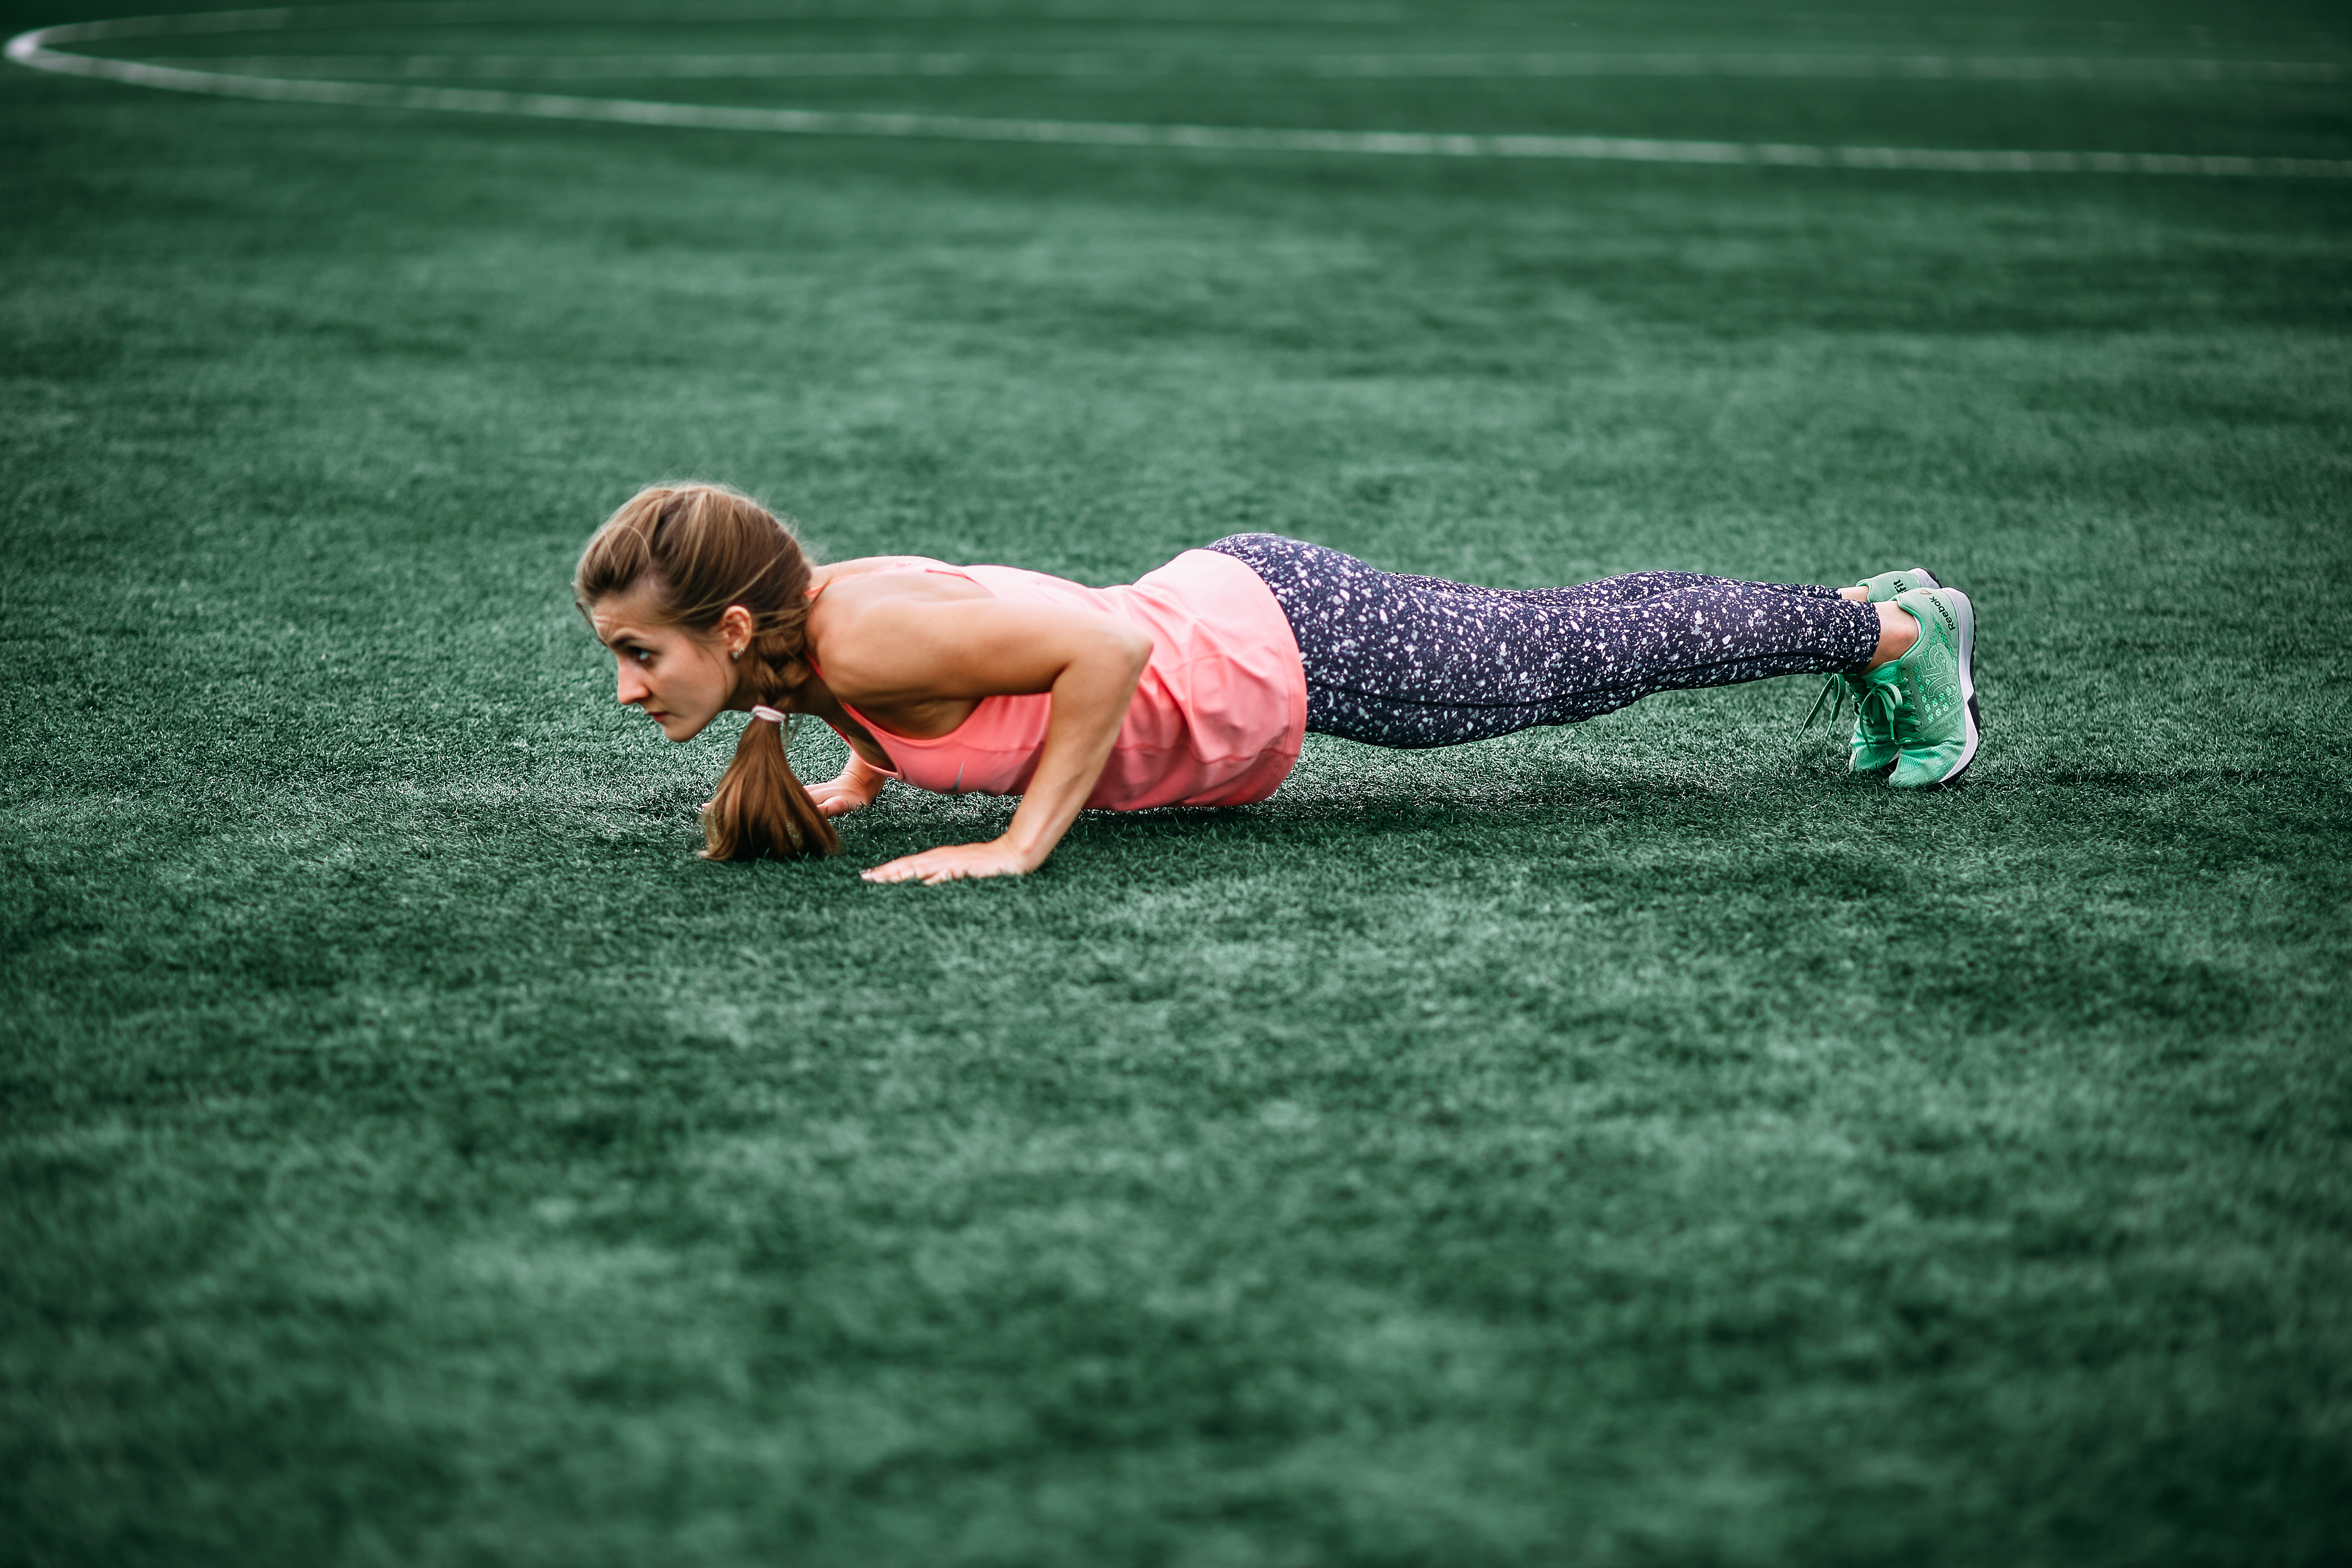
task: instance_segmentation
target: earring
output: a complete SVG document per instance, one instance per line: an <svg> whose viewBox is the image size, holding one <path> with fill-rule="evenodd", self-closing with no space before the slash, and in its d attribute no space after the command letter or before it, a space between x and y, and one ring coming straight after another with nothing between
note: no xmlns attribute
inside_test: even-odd
<svg viewBox="0 0 2352 1568"><path fill-rule="evenodd" d="M730 651L730 660L740 662L741 650L739 649Z"/></svg>

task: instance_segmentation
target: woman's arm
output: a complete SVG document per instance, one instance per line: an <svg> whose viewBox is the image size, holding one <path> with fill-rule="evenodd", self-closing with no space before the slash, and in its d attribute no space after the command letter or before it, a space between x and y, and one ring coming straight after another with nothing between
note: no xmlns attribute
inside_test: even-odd
<svg viewBox="0 0 2352 1568"><path fill-rule="evenodd" d="M986 843L946 846L887 862L864 873L869 880L942 882L964 877L1024 873L1044 863L1088 798L1110 754L1152 644L1141 629L1111 614L1008 604L996 601L915 601L878 595L872 603L839 602L831 607L824 655L827 684L835 695L860 707L1049 692L1053 700L1045 742L1024 798L1004 834Z"/></svg>

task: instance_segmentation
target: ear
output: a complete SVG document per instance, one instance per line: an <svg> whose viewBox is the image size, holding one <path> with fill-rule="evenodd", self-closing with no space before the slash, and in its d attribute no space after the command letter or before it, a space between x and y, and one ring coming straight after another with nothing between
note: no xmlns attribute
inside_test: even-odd
<svg viewBox="0 0 2352 1568"><path fill-rule="evenodd" d="M739 655L749 647L754 634L756 623L751 612L743 605L730 605L722 613L718 622L718 630L723 645L731 657Z"/></svg>

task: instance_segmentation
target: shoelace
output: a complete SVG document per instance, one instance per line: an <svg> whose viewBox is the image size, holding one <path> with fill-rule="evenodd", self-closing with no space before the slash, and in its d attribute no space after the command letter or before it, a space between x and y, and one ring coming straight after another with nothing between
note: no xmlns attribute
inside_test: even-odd
<svg viewBox="0 0 2352 1568"><path fill-rule="evenodd" d="M1825 701L1831 704L1829 722L1833 730L1842 709L1845 687L1845 677L1841 674L1832 674L1801 726L1801 732L1811 729Z"/></svg>
<svg viewBox="0 0 2352 1568"><path fill-rule="evenodd" d="M1898 684L1873 682L1857 702L1857 724L1861 723L1874 706L1878 710L1878 716L1883 720L1885 732L1891 737L1900 737L1898 715L1906 704L1906 695Z"/></svg>
<svg viewBox="0 0 2352 1568"><path fill-rule="evenodd" d="M1898 715L1906 701L1899 684L1871 682L1857 701L1857 724L1862 723L1875 709L1888 734L1893 734ZM1842 711L1847 679L1843 674L1832 674L1801 727L1801 732L1811 729L1825 702L1830 704L1829 725L1833 728Z"/></svg>

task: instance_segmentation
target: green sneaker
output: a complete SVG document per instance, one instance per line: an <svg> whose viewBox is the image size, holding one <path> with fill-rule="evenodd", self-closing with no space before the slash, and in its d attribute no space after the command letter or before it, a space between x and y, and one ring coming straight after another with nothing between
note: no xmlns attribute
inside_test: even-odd
<svg viewBox="0 0 2352 1568"><path fill-rule="evenodd" d="M1901 752L1894 733L1893 713L1899 705L1899 692L1885 689L1887 684L1874 680L1874 672L1864 674L1841 674L1831 675L1812 710L1818 715L1822 702L1836 696L1830 712L1832 726L1847 695L1854 699L1856 718L1850 742L1849 770L1859 773L1881 772L1895 764ZM1923 567L1881 573L1858 585L1866 591L1866 603L1894 601L1905 592L1937 589L1942 585Z"/></svg>
<svg viewBox="0 0 2352 1568"><path fill-rule="evenodd" d="M1934 590L1944 586L1923 567L1878 574L1860 584L1867 592L1866 602L1875 603L1894 601L1906 592Z"/></svg>
<svg viewBox="0 0 2352 1568"><path fill-rule="evenodd" d="M1973 679L1975 618L1969 599L1956 590L1938 589L1904 592L1894 601L1920 623L1920 633L1910 651L1870 674L1874 687L1884 679L1900 704L1891 709L1893 733L1900 755L1888 783L1903 789L1944 785L1957 779L1973 761L1980 744L1980 725Z"/></svg>

